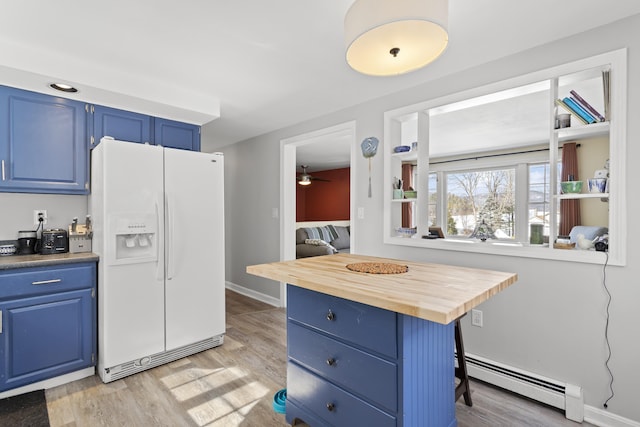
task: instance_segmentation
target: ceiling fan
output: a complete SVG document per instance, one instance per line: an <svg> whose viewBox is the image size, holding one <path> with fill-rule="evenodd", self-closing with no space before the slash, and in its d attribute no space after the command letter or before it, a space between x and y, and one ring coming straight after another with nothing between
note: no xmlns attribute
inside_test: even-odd
<svg viewBox="0 0 640 427"><path fill-rule="evenodd" d="M301 165L302 173L299 175L297 177L298 184L303 185L307 185L311 184L311 181L317 181L330 182L330 180L314 177L306 172L306 169L309 167L306 165Z"/></svg>

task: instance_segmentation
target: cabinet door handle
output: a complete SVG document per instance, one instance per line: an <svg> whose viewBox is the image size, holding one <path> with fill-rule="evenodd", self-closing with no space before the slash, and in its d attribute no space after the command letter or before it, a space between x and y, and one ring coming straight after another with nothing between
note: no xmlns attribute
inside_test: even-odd
<svg viewBox="0 0 640 427"><path fill-rule="evenodd" d="M329 403L326 404L326 406L327 410L331 412L335 409L335 405L334 404L329 402Z"/></svg>
<svg viewBox="0 0 640 427"><path fill-rule="evenodd" d="M52 279L50 280L36 281L32 282L32 285L43 285L47 284L58 283L62 281L62 279Z"/></svg>
<svg viewBox="0 0 640 427"><path fill-rule="evenodd" d="M2 176L2 180L5 181L5 160L2 160L1 162Z"/></svg>
<svg viewBox="0 0 640 427"><path fill-rule="evenodd" d="M2 310L0 310L0 335L2 332L3 326L2 322L3 316Z"/></svg>
<svg viewBox="0 0 640 427"><path fill-rule="evenodd" d="M326 319L330 321L336 320L335 319L335 314L331 311L333 310L329 310L326 316Z"/></svg>
<svg viewBox="0 0 640 427"><path fill-rule="evenodd" d="M328 358L326 362L328 366L335 366L336 362L337 361L333 358Z"/></svg>

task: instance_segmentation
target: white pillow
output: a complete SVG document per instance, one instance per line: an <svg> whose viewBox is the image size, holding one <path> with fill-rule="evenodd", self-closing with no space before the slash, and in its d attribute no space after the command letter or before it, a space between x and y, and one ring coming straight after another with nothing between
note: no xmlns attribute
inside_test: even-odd
<svg viewBox="0 0 640 427"><path fill-rule="evenodd" d="M319 246L326 246L330 248L334 253L338 253L337 249L330 244L325 241L321 239L305 239L305 243L307 244Z"/></svg>

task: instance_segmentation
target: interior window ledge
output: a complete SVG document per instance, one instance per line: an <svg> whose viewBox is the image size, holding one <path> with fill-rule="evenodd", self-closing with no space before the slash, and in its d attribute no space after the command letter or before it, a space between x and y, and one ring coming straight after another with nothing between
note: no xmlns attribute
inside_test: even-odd
<svg viewBox="0 0 640 427"><path fill-rule="evenodd" d="M390 237L384 240L386 244L426 248L431 249L478 253L493 255L521 257L594 264L606 265L624 266L622 262L610 254L593 250L569 249L557 249L551 248L547 245L528 245L517 242L492 241L483 241L472 239L428 239L397 237Z"/></svg>

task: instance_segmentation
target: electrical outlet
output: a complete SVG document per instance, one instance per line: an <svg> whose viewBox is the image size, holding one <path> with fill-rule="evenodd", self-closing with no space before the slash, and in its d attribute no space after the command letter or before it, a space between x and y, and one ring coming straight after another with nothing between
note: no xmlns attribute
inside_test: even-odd
<svg viewBox="0 0 640 427"><path fill-rule="evenodd" d="M473 309L471 311L471 325L479 327L483 327L483 313L481 310Z"/></svg>
<svg viewBox="0 0 640 427"><path fill-rule="evenodd" d="M35 226L39 226L41 222L40 223L40 218L42 218L42 224L43 226L47 224L48 220L47 211L43 209L38 209L33 211L33 221Z"/></svg>

